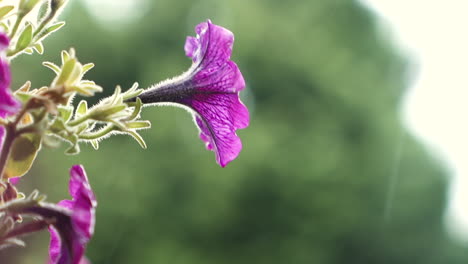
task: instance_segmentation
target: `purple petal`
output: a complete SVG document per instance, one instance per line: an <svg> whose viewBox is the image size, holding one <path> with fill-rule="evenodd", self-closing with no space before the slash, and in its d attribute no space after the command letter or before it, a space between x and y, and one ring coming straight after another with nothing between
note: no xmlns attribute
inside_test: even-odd
<svg viewBox="0 0 468 264"><path fill-rule="evenodd" d="M191 57L194 63L196 68L204 69L205 70L210 69L214 70L222 65L229 60L232 52L232 48L234 40L234 36L232 32L227 29L217 25L212 24L210 20L203 22L196 26L195 30L197 34L197 38L188 38L185 47L187 56Z"/></svg>
<svg viewBox="0 0 468 264"><path fill-rule="evenodd" d="M215 152L218 164L224 167L237 157L242 148L242 144L235 130L247 127L249 123L249 114L248 110L239 99L238 94L212 94L198 94L193 97L190 104L197 114L195 120L200 130L200 137L206 144L207 149Z"/></svg>
<svg viewBox="0 0 468 264"><path fill-rule="evenodd" d="M245 88L245 81L237 65L230 60L234 39L233 33L225 28L213 24L209 20L194 27L198 37L187 37L184 48L186 55L192 59L193 63L189 71L179 78L162 82L147 90L138 96L146 104L153 104L169 102L181 104L193 109L196 114L194 119L200 130L200 137L206 144L207 149L215 152L218 163L223 167L237 157L242 148L242 144L235 131L249 126L249 112L239 99L239 92Z"/></svg>
<svg viewBox="0 0 468 264"><path fill-rule="evenodd" d="M11 177L13 178L9 178L9 182L14 185L17 185L19 182L21 178L22 177ZM1 143L0 146L1 148Z"/></svg>
<svg viewBox="0 0 468 264"><path fill-rule="evenodd" d="M0 33L0 51L2 51L6 50L9 45L9 40L8 36L4 33Z"/></svg>
<svg viewBox="0 0 468 264"><path fill-rule="evenodd" d="M94 194L91 189L85 172L83 167L77 164L71 168L70 173L69 190L73 200L64 200L58 203L58 206L71 210L71 215L69 223L62 221L66 224L58 225L50 229L51 237L49 253L50 258L49 263L54 264L68 263L77 264L82 260L86 244L90 239L94 231L95 217L95 208L97 204ZM56 232L58 230L61 236Z"/></svg>
<svg viewBox="0 0 468 264"><path fill-rule="evenodd" d="M209 20L196 26L197 38L188 37L185 46L186 55L193 59L194 64L193 71L192 84L196 91L189 100L185 100L185 104L194 109L197 114L195 120L200 130L200 137L206 144L207 149L215 152L218 163L223 167L237 157L242 148L242 144L235 130L247 127L249 123L249 114L247 108L240 102L238 92L245 88L245 81L236 64L230 60L234 39L234 35L228 29L212 24Z"/></svg>
<svg viewBox="0 0 468 264"><path fill-rule="evenodd" d="M59 263L58 261L61 255L66 254L68 255L68 252L61 253L61 248L62 250L60 236L56 230L51 225L48 229L51 237L49 247L49 264L54 264ZM68 260L71 257L67 257Z"/></svg>
<svg viewBox="0 0 468 264"><path fill-rule="evenodd" d="M15 99L11 93L9 86L10 86L11 78L10 68L8 63L5 58L4 59L2 55L0 58L0 117L4 118L8 115L12 115L18 111L20 107L20 103ZM9 43L9 39L4 33L0 33L0 52L4 50L8 47Z"/></svg>
<svg viewBox="0 0 468 264"><path fill-rule="evenodd" d="M202 92L237 93L245 88L245 82L243 77L236 64L232 61L228 61L214 71L211 70L214 68L208 69L203 69L196 73L193 79L193 83L195 86L197 91Z"/></svg>
<svg viewBox="0 0 468 264"><path fill-rule="evenodd" d="M20 103L15 99L11 93L9 87L11 80L10 70L8 64L5 60L0 58L0 118L4 118L8 115L12 115L18 111L20 107Z"/></svg>
<svg viewBox="0 0 468 264"><path fill-rule="evenodd" d="M94 195L91 190L91 188L89 184L89 181L82 165L74 165L70 170L69 191L70 195L74 198L78 195L81 188L83 188L88 191L89 199L91 200L95 200Z"/></svg>
<svg viewBox="0 0 468 264"><path fill-rule="evenodd" d="M0 126L0 149L2 149L3 144L3 140L5 133L5 128L2 126Z"/></svg>
<svg viewBox="0 0 468 264"><path fill-rule="evenodd" d="M198 47L198 41L195 37L189 36L188 36L186 40L185 46L184 47L186 54L187 57L193 58L196 51Z"/></svg>

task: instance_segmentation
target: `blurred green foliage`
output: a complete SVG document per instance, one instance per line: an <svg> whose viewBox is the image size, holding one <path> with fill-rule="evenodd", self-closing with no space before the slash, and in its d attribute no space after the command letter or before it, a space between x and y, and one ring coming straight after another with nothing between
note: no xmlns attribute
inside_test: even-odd
<svg viewBox="0 0 468 264"><path fill-rule="evenodd" d="M193 26L207 18L232 30L236 35L233 57L244 74L248 88L242 93L251 111L251 126L239 133L245 147L239 158L223 169L216 164L213 153L205 150L189 114L177 108L145 108L143 117L152 121L153 129L142 132L150 148L142 151L136 143L125 137L117 137L102 143L100 151L94 151L89 145L79 156L65 157L62 149L44 149L32 171L23 182L23 190L37 186L54 202L67 197L68 168L75 163L84 163L99 202L96 231L87 253L93 263L169 263L173 264L264 263L321 263L425 263L468 263L468 251L450 240L444 230L442 222L447 186L447 172L426 150L405 131L400 121L399 104L408 82L408 62L393 45L387 34L379 29L375 16L354 0L280 1L148 0L142 17L129 25L101 25L86 9L81 1L73 1L65 14L66 27L45 43L45 55L17 58L13 70L16 87L31 77L35 87L47 84L54 77L39 63L43 60L59 61L59 50L74 46L82 63L94 62L97 66L87 77L104 87L108 95L118 83L127 88L136 80L144 87L187 70L190 64L183 50L186 35L194 35ZM11 263L39 263L46 258L48 235L43 234L29 241L34 250L17 249ZM114 10L122 17L126 10Z"/></svg>

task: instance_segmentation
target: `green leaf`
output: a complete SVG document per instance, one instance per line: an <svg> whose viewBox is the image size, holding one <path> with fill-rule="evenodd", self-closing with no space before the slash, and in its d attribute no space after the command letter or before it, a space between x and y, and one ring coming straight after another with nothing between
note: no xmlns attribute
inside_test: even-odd
<svg viewBox="0 0 468 264"><path fill-rule="evenodd" d="M65 25L65 22L62 21L62 22L55 23L55 24L40 32L35 35L37 36L34 36L37 41L43 40L44 39L48 36L54 32L58 30Z"/></svg>
<svg viewBox="0 0 468 264"><path fill-rule="evenodd" d="M131 131L127 131L127 133L131 135L139 144L144 150L145 148L146 150L147 146L144 140L137 132Z"/></svg>
<svg viewBox="0 0 468 264"><path fill-rule="evenodd" d="M126 123L126 127L129 129L146 129L151 127L151 123L148 121L134 121Z"/></svg>
<svg viewBox="0 0 468 264"><path fill-rule="evenodd" d="M28 47L31 43L33 35L33 29L31 24L27 24L27 25L22 32L18 39L16 47L17 50L21 51Z"/></svg>
<svg viewBox="0 0 468 264"><path fill-rule="evenodd" d="M76 111L76 115L81 116L85 115L88 110L87 102L85 100L81 100L78 106Z"/></svg>
<svg viewBox="0 0 468 264"><path fill-rule="evenodd" d="M37 53L42 55L44 51L44 48L42 43L40 42L39 42L34 45L34 49L35 49Z"/></svg>
<svg viewBox="0 0 468 264"><path fill-rule="evenodd" d="M95 108L94 111L90 112L90 118L100 121L105 121L109 119L111 117L110 116L122 111L127 108L127 106L122 104L120 105L116 105L107 107L102 109L100 108Z"/></svg>
<svg viewBox="0 0 468 264"><path fill-rule="evenodd" d="M124 120L133 120L137 118L140 114L142 109L143 104L140 98L136 98L136 103L135 101L134 109L131 115L127 118Z"/></svg>
<svg viewBox="0 0 468 264"><path fill-rule="evenodd" d="M65 60L65 62L63 66L59 76L57 78L55 85L62 85L67 82L67 81L73 73L75 69L75 67L77 63L76 59L72 58L71 59Z"/></svg>
<svg viewBox="0 0 468 264"><path fill-rule="evenodd" d="M70 56L68 52L64 50L61 53L62 67L64 66L66 62L70 59Z"/></svg>
<svg viewBox="0 0 468 264"><path fill-rule="evenodd" d="M78 144L75 144L73 145L65 151L65 154L70 155L75 155L79 153L80 152L80 148Z"/></svg>
<svg viewBox="0 0 468 264"><path fill-rule="evenodd" d="M3 6L5 7L1 7L0 10L0 19L4 18L8 13L14 9L14 6Z"/></svg>
<svg viewBox="0 0 468 264"><path fill-rule="evenodd" d="M13 143L12 150L6 165L5 173L8 178L14 177L21 176L28 172L32 165L41 146L41 136L37 134L24 134L15 139Z"/></svg>
<svg viewBox="0 0 468 264"><path fill-rule="evenodd" d="M34 50L33 48L27 48L23 51L25 52L23 53L30 54L28 55L33 54Z"/></svg>
<svg viewBox="0 0 468 264"><path fill-rule="evenodd" d="M59 115L63 121L64 122L68 122L70 119L72 115L73 107L71 106L67 106L59 105L58 107Z"/></svg>
<svg viewBox="0 0 468 264"><path fill-rule="evenodd" d="M90 70L95 66L94 63L88 63L84 65L83 66L82 71L82 75L83 75Z"/></svg>
<svg viewBox="0 0 468 264"><path fill-rule="evenodd" d="M58 75L59 75L61 70L60 67L55 64L51 62L46 61L42 63L43 65L43 66L47 67L52 70Z"/></svg>
<svg viewBox="0 0 468 264"><path fill-rule="evenodd" d="M98 150L99 148L99 144L98 140L91 140L90 142L92 146L95 150Z"/></svg>

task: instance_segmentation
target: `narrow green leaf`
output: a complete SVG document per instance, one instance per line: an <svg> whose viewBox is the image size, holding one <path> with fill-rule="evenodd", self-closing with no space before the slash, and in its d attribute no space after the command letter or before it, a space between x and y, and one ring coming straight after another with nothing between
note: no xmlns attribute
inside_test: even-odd
<svg viewBox="0 0 468 264"><path fill-rule="evenodd" d="M34 38L36 41L40 41L44 39L54 32L58 30L65 25L65 22L62 21L62 22L55 23L55 24L51 26L46 29L39 32L34 36Z"/></svg>
<svg viewBox="0 0 468 264"><path fill-rule="evenodd" d="M62 85L67 82L70 77L73 73L75 69L75 67L77 63L76 59L72 58L71 59L67 59L62 67L62 69L59 76L58 76L55 84L58 85Z"/></svg>
<svg viewBox="0 0 468 264"><path fill-rule="evenodd" d="M49 33L52 33L58 30L66 24L64 21L60 21L62 22L58 22L49 27L48 27L46 31Z"/></svg>
<svg viewBox="0 0 468 264"><path fill-rule="evenodd" d="M14 9L14 6L3 6L5 7L1 7L0 10L0 19L3 19L8 13Z"/></svg>
<svg viewBox="0 0 468 264"><path fill-rule="evenodd" d="M81 100L78 106L76 111L76 115L80 116L85 115L88 110L88 106L86 101L85 100Z"/></svg>
<svg viewBox="0 0 468 264"><path fill-rule="evenodd" d="M133 112L132 113L129 117L124 120L126 120L130 121L135 119L140 115L142 108L143 104L140 98L137 98L135 103Z"/></svg>
<svg viewBox="0 0 468 264"><path fill-rule="evenodd" d="M61 53L62 66L64 66L66 62L70 59L70 56L68 52L64 50Z"/></svg>
<svg viewBox="0 0 468 264"><path fill-rule="evenodd" d="M151 123L148 121L134 121L126 123L127 128L130 129L146 129L151 127Z"/></svg>
<svg viewBox="0 0 468 264"><path fill-rule="evenodd" d="M21 51L28 47L31 43L33 35L33 30L32 25L28 23L22 32L18 39L16 47L17 50Z"/></svg>
<svg viewBox="0 0 468 264"><path fill-rule="evenodd" d="M92 146L95 150L98 150L99 148L99 144L98 140L91 140L90 142Z"/></svg>
<svg viewBox="0 0 468 264"><path fill-rule="evenodd" d="M43 66L47 67L52 70L58 75L59 75L61 70L60 67L55 64L51 62L46 61L42 63L43 65Z"/></svg>
<svg viewBox="0 0 468 264"><path fill-rule="evenodd" d="M25 52L23 53L30 54L28 55L33 54L34 50L33 48L27 48L23 51Z"/></svg>
<svg viewBox="0 0 468 264"><path fill-rule="evenodd" d="M34 49L35 49L37 53L42 55L44 51L44 47L42 43L40 42L39 42L34 45Z"/></svg>
<svg viewBox="0 0 468 264"><path fill-rule="evenodd" d="M58 107L59 115L62 119L64 122L68 122L70 119L72 115L73 107L71 106L67 106L59 105Z"/></svg>
<svg viewBox="0 0 468 264"><path fill-rule="evenodd" d="M88 63L84 65L83 66L82 71L82 75L83 75L87 72L93 68L94 68L95 65L92 63Z"/></svg>
<svg viewBox="0 0 468 264"><path fill-rule="evenodd" d="M79 153L80 152L80 148L78 144L75 144L73 145L65 151L65 154L70 155L75 155Z"/></svg>
<svg viewBox="0 0 468 264"><path fill-rule="evenodd" d="M127 133L131 135L139 144L144 150L145 148L146 150L147 146L144 140L137 132L131 131L127 131Z"/></svg>

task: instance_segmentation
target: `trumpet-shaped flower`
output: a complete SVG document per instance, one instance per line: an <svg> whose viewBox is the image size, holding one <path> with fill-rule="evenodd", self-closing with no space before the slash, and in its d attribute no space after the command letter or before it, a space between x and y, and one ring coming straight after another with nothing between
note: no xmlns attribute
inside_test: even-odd
<svg viewBox="0 0 468 264"><path fill-rule="evenodd" d="M209 20L195 26L196 37L188 36L185 45L185 54L193 60L192 66L187 72L176 78L164 81L150 88L138 96L144 104L174 103L190 109L194 114L194 119L200 131L200 137L206 144L207 149L215 152L217 162L223 167L237 157L242 148L241 141L235 131L249 126L249 111L239 98L239 92L245 88L245 81L236 64L230 60L234 40L234 36L232 32L220 26L213 24Z"/></svg>
<svg viewBox="0 0 468 264"><path fill-rule="evenodd" d="M83 167L75 164L70 171L69 191L73 199L71 200L64 200L58 203L60 207L71 210L71 216L65 221L59 221L49 229L51 236L49 251L49 264L71 264L86 263L84 252L86 244L90 239L94 231L96 199L92 191Z"/></svg>
<svg viewBox="0 0 468 264"><path fill-rule="evenodd" d="M85 172L83 166L76 165L71 168L70 172L69 191L73 200L63 200L57 204L43 203L30 207L25 207L21 213L32 214L49 223L49 230L51 237L49 248L49 264L79 264L88 263L84 253L86 245L94 233L95 215L95 210L97 203L93 192L90 186Z"/></svg>

